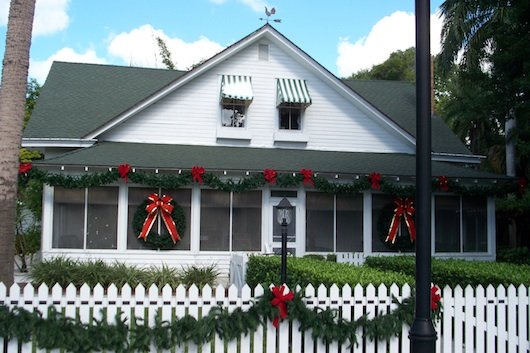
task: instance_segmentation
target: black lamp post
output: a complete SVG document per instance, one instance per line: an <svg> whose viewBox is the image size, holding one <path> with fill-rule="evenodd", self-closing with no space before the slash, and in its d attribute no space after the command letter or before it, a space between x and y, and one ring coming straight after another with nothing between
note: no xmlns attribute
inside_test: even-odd
<svg viewBox="0 0 530 353"><path fill-rule="evenodd" d="M281 283L284 284L287 282L287 226L291 223L292 219L292 206L288 200L288 199L284 197L277 206L277 221L281 226Z"/></svg>
<svg viewBox="0 0 530 353"><path fill-rule="evenodd" d="M416 248L416 297L414 321L409 332L410 345L410 353L435 353L436 332L433 326L431 314L430 299L431 271L431 179L432 175L431 166L431 73L430 46L430 0L415 0L416 20L416 128L417 132L416 143L416 227L417 231Z"/></svg>

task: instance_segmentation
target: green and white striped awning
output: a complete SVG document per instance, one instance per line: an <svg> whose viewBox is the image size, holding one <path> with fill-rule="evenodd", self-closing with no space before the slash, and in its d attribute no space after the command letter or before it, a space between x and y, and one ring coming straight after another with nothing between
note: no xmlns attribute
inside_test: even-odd
<svg viewBox="0 0 530 353"><path fill-rule="evenodd" d="M235 75L222 75L221 92L221 99L226 99L245 100L249 101L253 99L253 94L251 82L251 77L247 76Z"/></svg>
<svg viewBox="0 0 530 353"><path fill-rule="evenodd" d="M292 103L298 104L309 105L312 103L311 98L309 94L305 80L293 79L277 79L277 104Z"/></svg>

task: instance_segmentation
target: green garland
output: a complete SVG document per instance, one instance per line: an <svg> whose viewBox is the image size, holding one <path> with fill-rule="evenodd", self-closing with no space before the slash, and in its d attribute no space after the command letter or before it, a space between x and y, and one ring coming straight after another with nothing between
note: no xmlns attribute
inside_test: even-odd
<svg viewBox="0 0 530 353"><path fill-rule="evenodd" d="M30 179L36 179L43 183L53 186L68 188L86 188L104 185L116 182L121 178L116 168L105 172L97 172L75 176L47 172L33 168L26 173L19 174L20 181L25 184ZM261 171L238 179L222 178L213 173L204 173L202 177L204 186L221 191L244 192L261 188L268 183ZM169 189L176 189L196 183L192 177L191 171L183 171L177 174L138 172L128 173L129 180L134 183L156 188ZM518 184L514 181L505 181L484 185L477 183L467 184L449 178L448 184L449 192L460 195L477 196L501 196L518 191ZM324 177L316 176L313 179L315 190L331 194L348 194L352 195L366 190L370 190L371 186L368 176L363 176L356 180L347 182L341 181L333 182ZM415 186L404 184L400 185L392 178L383 178L381 180L380 190L384 193L399 197L413 197L415 193ZM278 173L274 187L285 188L292 188L300 186L303 182L303 176L298 173ZM439 191L439 182L437 177L432 179L432 191Z"/></svg>
<svg viewBox="0 0 530 353"><path fill-rule="evenodd" d="M172 249L176 246L168 232L160 234L153 230L151 230L145 240L141 239L138 239L139 242L151 249L168 250ZM185 214L181 207L172 199L171 204L173 206L173 210L171 216L176 226L179 235L182 239L186 225ZM134 215L132 223L132 227L136 234L138 234L142 231L143 225L147 216L147 212L146 207L149 200L145 200L137 209Z"/></svg>
<svg viewBox="0 0 530 353"><path fill-rule="evenodd" d="M8 340L17 339L21 343L34 341L39 349L59 349L76 353L86 353L92 351L133 352L149 351L151 343L159 350L167 350L189 341L200 345L209 342L217 335L221 338L228 341L256 331L264 324L278 315L278 308L270 304L274 296L269 288L246 312L239 308L231 312L219 306L212 308L206 316L196 319L189 315L174 319L172 322L162 321L160 310L157 314L154 326L148 326L143 320L135 319L129 323L118 314L113 324L109 324L103 310L101 320L92 320L91 324L82 323L78 318L69 318L50 305L46 319L39 311L31 312L19 307L10 309L5 305L0 306L0 336ZM377 315L371 320L366 314L353 321L348 321L338 317L338 311L330 309L322 310L314 310L307 308L300 293L295 293L293 300L286 303L288 310L288 320L297 320L301 323L300 331L311 330L313 339L321 339L324 343L337 342L341 344L348 342L353 345L358 343L356 330L362 328L364 336L371 340L386 340L401 333L404 322L409 325L413 322L414 296L405 299L401 302L394 300L397 307L389 313ZM440 318L440 306L434 313L435 318Z"/></svg>

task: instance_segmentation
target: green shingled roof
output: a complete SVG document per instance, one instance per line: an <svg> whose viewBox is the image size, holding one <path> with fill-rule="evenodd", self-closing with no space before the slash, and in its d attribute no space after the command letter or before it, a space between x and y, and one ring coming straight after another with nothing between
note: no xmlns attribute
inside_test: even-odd
<svg viewBox="0 0 530 353"><path fill-rule="evenodd" d="M82 138L87 134L108 122L118 115L185 74L183 71L102 65L55 62L52 67L28 126L24 132L24 138ZM413 85L405 82L387 81L344 80L346 85L413 136L415 136L415 90ZM433 136L432 143L434 152L461 154L471 154L468 150L450 130L440 118L434 117L432 121Z"/></svg>
<svg viewBox="0 0 530 353"><path fill-rule="evenodd" d="M343 80L343 82L358 94L372 104L380 111L406 131L413 136L416 136L416 101L415 86L409 82L397 81L367 80ZM467 148L449 128L439 116L433 116L431 121L432 129L432 151L437 152L472 155Z"/></svg>
<svg viewBox="0 0 530 353"><path fill-rule="evenodd" d="M157 144L102 142L91 147L82 149L36 163L43 166L76 166L115 167L125 162L136 168L163 169L190 169L197 164L211 171L261 171L267 168L272 168L278 171L290 172L299 170L303 168L310 169L320 173L349 174L363 175L376 171L384 175L405 176L415 176L415 156L406 154L337 152L293 149L209 146ZM453 164L441 162L432 162L432 175L442 175L455 178L487 178L497 179L502 176L466 168L458 167Z"/></svg>
<svg viewBox="0 0 530 353"><path fill-rule="evenodd" d="M59 62L54 62L42 90L38 101L29 123L24 132L24 138L81 138L168 84L185 73L181 71L87 64Z"/></svg>

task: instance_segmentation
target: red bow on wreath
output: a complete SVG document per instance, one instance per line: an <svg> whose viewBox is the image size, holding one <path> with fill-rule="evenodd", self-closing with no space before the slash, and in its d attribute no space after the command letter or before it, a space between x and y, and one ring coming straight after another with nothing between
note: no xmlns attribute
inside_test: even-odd
<svg viewBox="0 0 530 353"><path fill-rule="evenodd" d="M299 173L303 175L303 184L306 185L314 186L313 175L313 171L309 169L301 169Z"/></svg>
<svg viewBox="0 0 530 353"><path fill-rule="evenodd" d="M390 224L389 233L385 241L389 241L394 243L397 235L397 233L401 219L401 217L404 217L410 236L411 242L413 242L416 238L416 233L414 221L413 217L415 210L413 205L413 201L408 198L397 198L394 202L396 206L393 217Z"/></svg>
<svg viewBox="0 0 530 353"><path fill-rule="evenodd" d="M526 179L524 177L520 177L517 183L518 191L518 193L522 195L525 191L525 189L528 183Z"/></svg>
<svg viewBox="0 0 530 353"><path fill-rule="evenodd" d="M202 185L203 181L202 177L205 172L205 170L203 167L199 166L193 166L192 169L192 179Z"/></svg>
<svg viewBox="0 0 530 353"><path fill-rule="evenodd" d="M371 172L368 177L371 184L371 188L377 190L381 189L380 188L381 174L376 172Z"/></svg>
<svg viewBox="0 0 530 353"><path fill-rule="evenodd" d="M173 199L169 196L164 195L160 199L158 194L152 193L148 198L149 204L145 207L148 214L144 222L141 233L138 237L147 240L147 237L159 214L163 220L174 243L180 240L180 238L174 221L171 215L175 206L170 204Z"/></svg>
<svg viewBox="0 0 530 353"><path fill-rule="evenodd" d="M124 179L127 184L128 181L128 175L132 170L131 166L128 164L120 164L118 167L118 172L120 176L120 177Z"/></svg>
<svg viewBox="0 0 530 353"><path fill-rule="evenodd" d="M273 169L265 169L263 172L264 178L270 185L274 185L276 184L277 172Z"/></svg>
<svg viewBox="0 0 530 353"><path fill-rule="evenodd" d="M285 285L280 286L282 287L278 286L273 287L271 291L274 297L271 301L272 305L277 307L280 314L273 319L273 326L278 329L280 320L285 318L288 316L287 307L287 301L292 301L294 297L294 293L292 291L288 291L285 295L285 289L286 289Z"/></svg>

